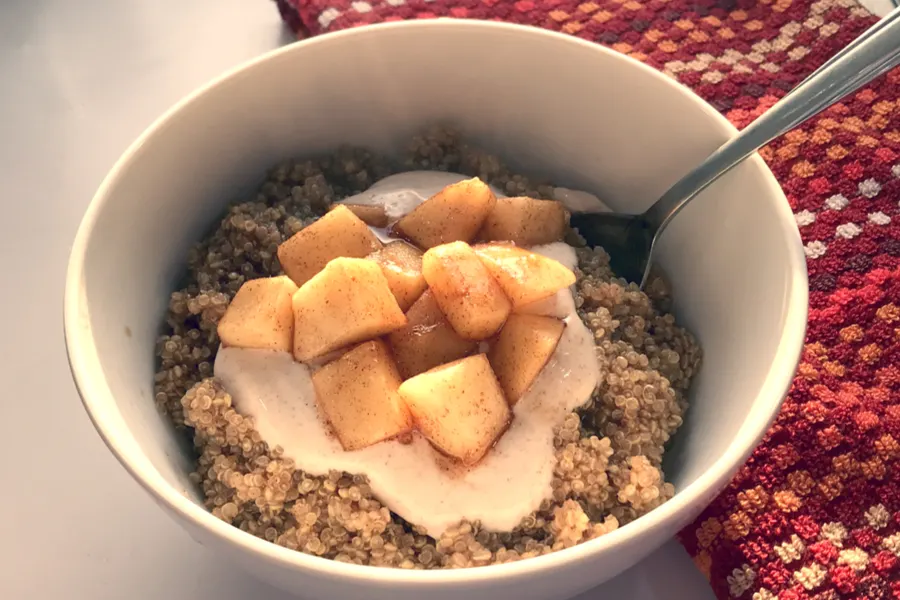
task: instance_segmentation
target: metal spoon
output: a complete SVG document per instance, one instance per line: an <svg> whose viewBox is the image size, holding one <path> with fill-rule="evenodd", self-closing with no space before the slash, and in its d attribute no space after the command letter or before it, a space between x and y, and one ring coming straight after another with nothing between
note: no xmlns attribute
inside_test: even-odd
<svg viewBox="0 0 900 600"><path fill-rule="evenodd" d="M711 154L706 160L676 183L642 214L602 213L579 213L571 215L571 223L590 245L601 246L609 253L613 270L618 276L637 283L643 288L647 282L653 252L660 235L678 212L707 187L739 163L775 138L787 132L900 63L900 7L891 12L808 77L769 110Z"/></svg>

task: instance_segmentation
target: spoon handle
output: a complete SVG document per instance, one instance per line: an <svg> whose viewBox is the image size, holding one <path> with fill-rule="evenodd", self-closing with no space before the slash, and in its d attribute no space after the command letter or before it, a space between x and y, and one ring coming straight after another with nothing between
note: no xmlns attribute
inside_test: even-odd
<svg viewBox="0 0 900 600"><path fill-rule="evenodd" d="M675 215L700 192L751 154L775 138L787 132L900 63L900 8L894 10L812 74L761 116L711 154L704 162L676 183L643 214L656 237L664 229Z"/></svg>

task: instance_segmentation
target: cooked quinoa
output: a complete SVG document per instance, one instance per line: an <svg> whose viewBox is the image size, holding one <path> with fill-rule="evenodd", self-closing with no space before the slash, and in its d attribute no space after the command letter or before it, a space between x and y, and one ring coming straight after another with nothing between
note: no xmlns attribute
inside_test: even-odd
<svg viewBox="0 0 900 600"><path fill-rule="evenodd" d="M235 412L230 395L212 376L217 343L216 324L243 281L282 273L275 253L279 244L323 214L333 201L364 190L392 172L422 169L451 171L479 177L511 196L552 197L552 186L510 172L497 157L465 144L452 129L436 128L413 140L406 158L398 165L362 149L346 148L322 159L287 161L273 168L253 199L231 206L217 228L190 252L184 286L171 295L165 329L157 344L156 403L177 428L192 436L198 468L192 475L213 515L249 533L291 549L346 562L415 569L468 567L508 562L552 552L603 535L659 506L673 495L674 487L665 481L660 465L667 440L682 425L688 387L701 362L698 343L667 312L669 300L665 282L657 278L645 292L614 277L604 250L587 248L574 231L566 241L578 248L576 299L579 315L594 333L601 382L587 406L568 416L555 432L556 464L550 498L512 532L486 532L478 522L462 522L435 540L388 510L373 496L364 476L338 472L321 477L304 474L276 447L271 449L254 428L253 420Z"/></svg>

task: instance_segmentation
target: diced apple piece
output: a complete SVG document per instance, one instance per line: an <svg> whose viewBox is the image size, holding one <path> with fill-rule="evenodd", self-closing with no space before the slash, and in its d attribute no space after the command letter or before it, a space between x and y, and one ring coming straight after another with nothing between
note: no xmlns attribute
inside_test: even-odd
<svg viewBox="0 0 900 600"><path fill-rule="evenodd" d="M536 199L525 197L514 197L510 198L498 198L492 211L486 218L478 237L481 241L509 241L521 246L534 246L563 240L567 223L567 215L564 206L558 201Z"/></svg>
<svg viewBox="0 0 900 600"><path fill-rule="evenodd" d="M399 220L394 227L395 233L411 241L420 247L426 249L454 241L472 241L482 226L485 219L496 203L496 199L489 186L476 177L448 186L418 206L410 213Z"/></svg>
<svg viewBox="0 0 900 600"><path fill-rule="evenodd" d="M364 222L346 207L339 205L316 221L300 231L279 246L277 252L279 261L285 273L300 287L325 267L330 260L340 257L363 258L381 247L381 243Z"/></svg>
<svg viewBox="0 0 900 600"><path fill-rule="evenodd" d="M537 301L529 303L517 308L514 314L530 314L542 316L555 317L561 319L565 318L572 310L571 304L574 300L570 293L563 294L557 293Z"/></svg>
<svg viewBox="0 0 900 600"><path fill-rule="evenodd" d="M255 279L246 282L241 286L218 323L217 332L222 345L241 348L262 349L290 352L292 347L293 319L291 300L298 287L286 276Z"/></svg>
<svg viewBox="0 0 900 600"><path fill-rule="evenodd" d="M510 420L510 410L499 384L484 354L478 354L433 369L407 380L400 385L399 392L407 404L417 428L437 449L467 465L474 464L481 459L507 427Z"/></svg>
<svg viewBox="0 0 900 600"><path fill-rule="evenodd" d="M295 359L302 362L321 356L345 346L383 335L406 324L406 318L397 303L379 266L370 260L351 258L336 258L328 263L326 267L303 285L293 295L294 330L293 351Z"/></svg>
<svg viewBox="0 0 900 600"><path fill-rule="evenodd" d="M373 227L382 228L386 227L390 222L383 206L378 205L343 203L333 204L330 210L334 210L339 206L343 206L347 208L361 220L368 225Z"/></svg>
<svg viewBox="0 0 900 600"><path fill-rule="evenodd" d="M479 343L461 338L453 329L442 313L431 290L426 290L412 306L406 314L408 321L407 325L390 333L388 339L400 372L404 378L409 378L443 364L459 359L475 352Z"/></svg>
<svg viewBox="0 0 900 600"><path fill-rule="evenodd" d="M318 404L345 451L352 451L366 447L409 431L412 426L411 416L404 401L397 392L402 380L388 348L382 340L371 340L355 347L338 359L317 370L312 376Z"/></svg>
<svg viewBox="0 0 900 600"><path fill-rule="evenodd" d="M379 264L398 303L402 310L406 311L421 295L425 290L427 285L422 272L422 251L402 241L396 241L388 244L368 257Z"/></svg>
<svg viewBox="0 0 900 600"><path fill-rule="evenodd" d="M556 348L565 328L565 323L561 320L546 316L513 314L509 317L488 355L489 360L510 405L515 405L528 389L549 360Z"/></svg>
<svg viewBox="0 0 900 600"><path fill-rule="evenodd" d="M514 310L550 296L575 283L576 277L572 271L557 261L539 254L508 244L485 244L475 246L474 250L511 301Z"/></svg>
<svg viewBox="0 0 900 600"><path fill-rule="evenodd" d="M438 305L455 331L462 337L469 340L483 340L497 332L505 321L511 310L511 303L498 283L491 275L487 267L470 246L464 242L453 242L429 249L423 256L423 273L426 281L433 292Z"/></svg>

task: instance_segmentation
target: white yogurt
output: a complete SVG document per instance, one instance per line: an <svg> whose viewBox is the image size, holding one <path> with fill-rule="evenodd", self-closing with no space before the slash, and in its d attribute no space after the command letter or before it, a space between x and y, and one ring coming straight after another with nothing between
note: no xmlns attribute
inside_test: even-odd
<svg viewBox="0 0 900 600"><path fill-rule="evenodd" d="M611 212L610 208L596 196L587 192L560 187L554 188L554 199L560 202L568 209L573 212Z"/></svg>
<svg viewBox="0 0 900 600"><path fill-rule="evenodd" d="M410 445L389 440L358 451L345 452L326 428L318 412L309 367L295 362L289 353L233 348L220 348L215 363L215 375L232 396L236 410L254 418L260 435L271 446L280 445L301 470L320 476L333 469L368 476L373 493L393 512L426 530L429 535L438 538L445 529L463 519L480 521L488 530L509 531L550 496L554 463L553 430L571 411L585 404L600 379L592 335L577 315L571 289L565 289L549 299L531 305L529 312L563 318L567 326L553 355L531 387L513 409L513 423L481 462L466 470L448 471L428 442L416 433ZM444 187L465 177L457 174L414 172L389 177L346 202L383 204L392 218L398 218ZM574 269L577 261L574 249L562 242L532 248Z"/></svg>
<svg viewBox="0 0 900 600"><path fill-rule="evenodd" d="M383 206L389 220L396 220L408 213L425 200L441 191L445 187L468 178L462 174L434 171L410 171L389 176L380 180L371 186L368 190L341 200L341 203ZM491 187L496 196L503 196L498 189Z"/></svg>
<svg viewBox="0 0 900 600"><path fill-rule="evenodd" d="M356 195L345 198L339 202L353 204L367 204L384 206L386 214L390 220L395 220L410 212L423 201L437 193L445 187L469 178L463 174L434 171L411 171L393 175L380 180L374 184L367 190ZM553 199L558 201L572 212L609 212L610 208L596 196L587 192L556 186L553 190ZM490 186L496 197L507 197L498 188Z"/></svg>

